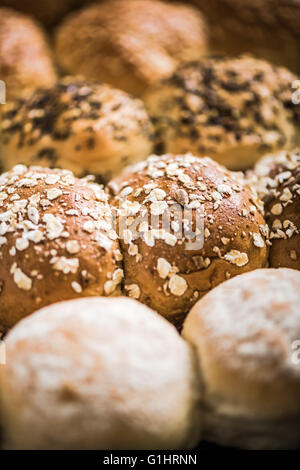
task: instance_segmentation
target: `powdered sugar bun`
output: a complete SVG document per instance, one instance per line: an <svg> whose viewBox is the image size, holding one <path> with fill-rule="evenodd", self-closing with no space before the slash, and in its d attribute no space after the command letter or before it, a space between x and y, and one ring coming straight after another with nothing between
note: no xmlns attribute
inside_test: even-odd
<svg viewBox="0 0 300 470"><path fill-rule="evenodd" d="M183 335L196 348L201 376L204 385L205 425L206 437L223 444L251 448L284 448L299 447L300 439L300 366L296 349L300 336L300 273L295 270L282 268L257 270L236 277L219 286L208 294L193 307L184 324Z"/></svg>
<svg viewBox="0 0 300 470"><path fill-rule="evenodd" d="M0 175L0 287L0 329L8 329L23 317L43 306L62 300L84 296L119 294L123 272L120 265L121 256L113 227L111 210L107 202L107 197L102 187L86 179L78 179L68 170L52 170L40 167L26 167L18 164L12 171Z"/></svg>
<svg viewBox="0 0 300 470"><path fill-rule="evenodd" d="M43 309L22 321L6 337L7 364L2 370L2 406L4 437L4 447L11 449L170 449L185 448L196 444L200 437L199 392L194 357L188 346L169 323L145 306L133 300L121 297L112 299L98 298L80 299L59 303Z"/></svg>

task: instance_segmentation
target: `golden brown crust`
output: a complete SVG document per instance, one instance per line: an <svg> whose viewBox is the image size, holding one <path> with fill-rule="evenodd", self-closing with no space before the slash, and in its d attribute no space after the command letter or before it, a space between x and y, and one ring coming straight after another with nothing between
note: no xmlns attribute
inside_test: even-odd
<svg viewBox="0 0 300 470"><path fill-rule="evenodd" d="M206 433L226 445L249 447L257 446L269 448L299 446L300 428L300 404L299 400L300 380L299 356L297 349L300 336L300 273L291 269L260 269L236 277L219 286L208 294L195 305L187 317L183 329L183 335L196 349L201 377L204 388L204 407L206 411Z"/></svg>
<svg viewBox="0 0 300 470"><path fill-rule="evenodd" d="M171 4L154 0L109 0L90 6L66 19L58 29L56 37L56 53L59 64L64 71L71 74L80 74L89 79L104 81L133 94L139 96L147 86L171 75L180 63L196 59L207 51L206 30L201 14L193 7L182 4Z"/></svg>
<svg viewBox="0 0 300 470"><path fill-rule="evenodd" d="M52 170L39 167L27 168L19 165L9 172L1 174L0 242L0 281L1 285L0 302L0 326L5 329L9 328L21 318L41 307L55 302L80 296L107 295L119 292L119 287L122 277L122 271L119 267L120 255L115 233L112 227L111 211L102 188L96 184L75 178L72 173L65 170Z"/></svg>
<svg viewBox="0 0 300 470"><path fill-rule="evenodd" d="M278 154L268 156L260 160L257 164L254 172L257 178L256 184L260 195L264 202L266 220L270 229L270 240L272 244L270 248L270 266L275 267L284 267L300 269L300 155L298 151L292 152L282 152Z"/></svg>
<svg viewBox="0 0 300 470"><path fill-rule="evenodd" d="M175 72L173 76L145 94L146 105L157 129L160 145L163 151L177 153L190 151L199 156L208 155L231 169L243 169L251 167L259 157L268 152L283 148L291 148L296 145L298 138L299 108L292 104L292 82L297 78L286 69L273 67L269 63L247 56L243 56L236 58L209 58L183 66Z"/></svg>
<svg viewBox="0 0 300 470"><path fill-rule="evenodd" d="M258 57L268 60L277 65L283 65L297 72L299 71L299 61L295 58L299 57L300 49L300 0L193 0L194 4L200 8L209 24L211 48L216 52L234 55L250 51Z"/></svg>
<svg viewBox="0 0 300 470"><path fill-rule="evenodd" d="M0 77L6 84L6 89L7 99L11 99L22 96L34 88L52 86L56 80L56 75L50 51L43 30L31 18L7 8L0 8Z"/></svg>
<svg viewBox="0 0 300 470"><path fill-rule="evenodd" d="M268 252L264 239L265 221L256 206L258 202L239 178L208 158L199 159L189 154L184 156L165 155L161 157L153 156L137 165L136 169L111 182L108 186L113 193L112 203L117 209L118 218L124 225L126 217L134 225L128 225L123 235L119 222L118 228L124 258L125 292L157 310L179 327L185 315L198 298L229 277L253 269L266 266ZM171 215L171 228L168 230L162 226L163 218L156 227L155 219L147 221L136 218L144 216L144 209L148 219L151 214ZM191 234L192 241L198 241L191 231L195 232L198 227L200 245L188 246L188 239ZM131 240L137 228L137 239ZM202 247L202 234L206 238ZM178 218L175 212L179 209L180 211Z"/></svg>
<svg viewBox="0 0 300 470"><path fill-rule="evenodd" d="M34 92L27 100L15 100L3 106L2 120L0 124L2 147L2 166L6 170L17 164L38 165L71 169L77 176L92 173L106 180L119 173L124 166L135 162L148 156L152 149L153 132L152 125L142 102L129 96L124 92L96 83L74 78L66 77L51 88Z"/></svg>

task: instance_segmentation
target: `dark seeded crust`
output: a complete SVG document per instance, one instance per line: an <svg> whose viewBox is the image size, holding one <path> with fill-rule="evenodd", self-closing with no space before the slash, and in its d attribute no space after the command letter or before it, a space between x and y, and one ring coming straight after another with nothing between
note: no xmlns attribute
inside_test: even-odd
<svg viewBox="0 0 300 470"><path fill-rule="evenodd" d="M273 244L270 248L270 265L273 267L287 267L300 270L300 152L283 152L277 155L270 156L266 157L257 163L255 170L258 179L257 186L265 205L266 219L270 229L270 240Z"/></svg>
<svg viewBox="0 0 300 470"><path fill-rule="evenodd" d="M208 155L232 169L246 169L253 165L257 159L266 153L277 149L294 147L298 138L299 108L292 103L292 82L297 78L286 69L273 67L269 63L246 56L235 58L210 58L183 66L170 78L148 92L145 96L146 105L157 129L160 151L178 153L190 151L199 156Z"/></svg>
<svg viewBox="0 0 300 470"><path fill-rule="evenodd" d="M155 234L151 226L144 236L130 242L130 232L120 242L124 259L125 292L152 307L174 323L177 327L181 326L184 317L196 300L224 280L246 271L266 266L268 250L264 239L265 221L256 205L259 202L236 176L208 158L199 159L191 155L179 156L166 155L162 157L152 156L147 161L137 165L136 169L111 182L108 186L113 194L111 200L112 204L117 208L117 216L124 214L130 215L130 211L137 211L134 217L140 216L143 203L149 215L155 208L157 200L166 205L162 212L170 212L168 207L178 203L181 207L190 203L195 204L193 211L193 230L195 230L196 205L204 214L204 246L186 250L187 236L185 231L183 239L176 238L174 225L170 234L158 233L154 244L150 237ZM187 177L189 182L184 182Z"/></svg>
<svg viewBox="0 0 300 470"><path fill-rule="evenodd" d="M122 271L119 267L120 255L118 243L111 225L111 213L103 190L99 185L75 178L71 172L34 167L28 169L20 165L10 172L0 175L0 233L0 330L8 329L20 319L41 307L59 301L84 296L116 294L120 292L119 285L122 278Z"/></svg>
<svg viewBox="0 0 300 470"><path fill-rule="evenodd" d="M8 170L14 165L20 163L31 165L66 168L81 176L90 173L98 175L105 181L116 174L124 167L148 156L152 149L153 129L149 118L141 101L133 98L121 91L99 84L78 79L65 78L53 87L33 93L27 101L21 99L10 102L3 106L3 114L0 126L1 131L2 149L1 159L4 170Z"/></svg>
<svg viewBox="0 0 300 470"><path fill-rule="evenodd" d="M171 3L154 0L106 0L86 8L66 18L59 27L55 39L55 47L57 60L63 71L69 74L80 74L89 79L93 79L105 82L138 96L140 96L148 86L170 76L180 63L197 59L207 53L207 33L204 21L199 11L191 6L183 3Z"/></svg>
<svg viewBox="0 0 300 470"><path fill-rule="evenodd" d="M295 59L300 55L300 0L193 0L194 4L203 12L210 27L210 44L214 52L234 55L250 51L258 57L268 60L278 65L283 65L298 73L300 69L299 60Z"/></svg>
<svg viewBox="0 0 300 470"><path fill-rule="evenodd" d="M0 8L0 79L6 83L6 98L11 99L26 95L30 90L40 87L48 87L53 85L56 80L56 75L52 58L44 33L41 27L31 18L7 8Z"/></svg>

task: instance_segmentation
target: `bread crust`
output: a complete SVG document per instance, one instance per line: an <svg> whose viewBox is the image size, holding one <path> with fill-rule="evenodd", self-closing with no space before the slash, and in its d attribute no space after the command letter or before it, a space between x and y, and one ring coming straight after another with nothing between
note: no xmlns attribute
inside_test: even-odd
<svg viewBox="0 0 300 470"><path fill-rule="evenodd" d="M81 74L87 78L107 82L136 96L140 96L148 86L171 75L180 63L196 59L207 52L207 35L204 21L200 13L191 6L183 4L172 4L155 0L109 0L90 6L66 18L57 30L56 39L56 56L59 64L63 71L70 74Z"/></svg>
<svg viewBox="0 0 300 470"><path fill-rule="evenodd" d="M249 168L264 154L283 148L293 148L298 142L299 108L292 104L292 82L298 78L285 68L277 68L268 63L249 56L242 56L234 58L207 58L197 62L184 65L175 72L171 78L161 83L145 94L145 102L158 134L158 148L165 152L182 153L190 151L199 156L208 155L231 169L242 170Z"/></svg>
<svg viewBox="0 0 300 470"><path fill-rule="evenodd" d="M1 157L3 169L7 170L16 164L37 165L65 168L69 169L79 176L91 173L97 175L100 181L106 181L119 172L126 166L146 157L151 153L153 144L153 127L141 100L132 98L124 92L96 83L70 77L66 77L51 88L36 91L26 100L17 99L3 106L1 128Z"/></svg>
<svg viewBox="0 0 300 470"><path fill-rule="evenodd" d="M119 265L121 257L117 240L112 225L111 211L102 188L97 184L75 178L72 173L65 170L54 170L38 167L29 168L19 165L9 172L0 176L1 197L0 220L1 233L0 268L1 291L0 296L0 328L6 330L22 318L43 306L62 300L84 296L105 295L115 295L120 293L120 284L122 280L123 272Z"/></svg>

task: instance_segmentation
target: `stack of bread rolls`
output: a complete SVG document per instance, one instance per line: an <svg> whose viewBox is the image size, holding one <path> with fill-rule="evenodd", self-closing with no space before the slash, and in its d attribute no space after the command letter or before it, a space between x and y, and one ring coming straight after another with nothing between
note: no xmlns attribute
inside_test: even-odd
<svg viewBox="0 0 300 470"><path fill-rule="evenodd" d="M6 103L0 105L0 445L5 449L194 449L203 439L224 446L252 449L283 449L300 447L300 170L299 137L300 109L294 94L297 75L286 68L291 58L274 49L274 55L257 48L245 49L242 40L234 52L251 52L255 55L234 55L229 50L228 19L235 6L250 25L252 14L263 11L273 27L270 4L278 5L276 0L250 5L217 0L206 6L199 0L190 5L160 0L105 0L91 5L79 0L41 3L4 0L0 7L0 79L6 86ZM215 44L211 6L226 5L223 27L216 26ZM223 31L225 56L212 56ZM288 14L289 44L294 44L295 34ZM260 37L267 51L272 50L267 32Z"/></svg>

